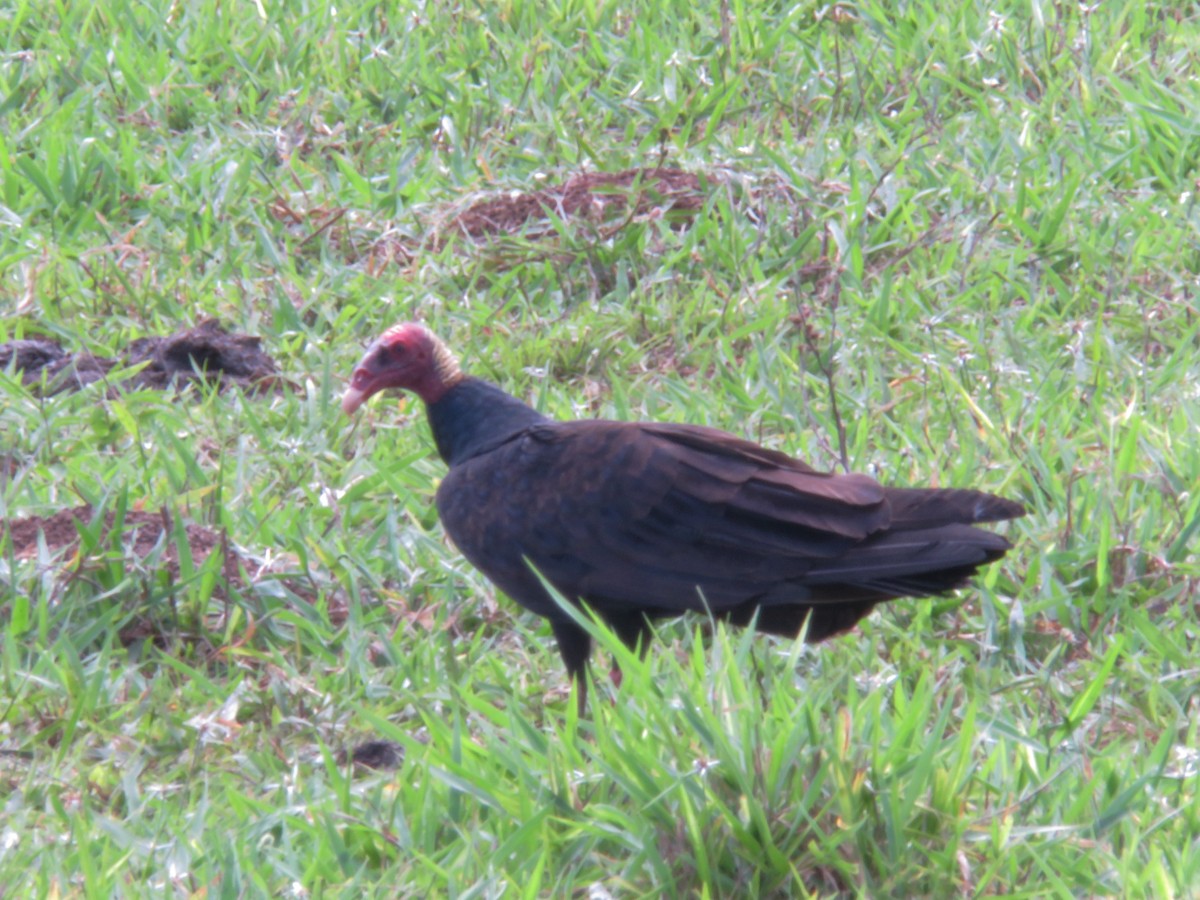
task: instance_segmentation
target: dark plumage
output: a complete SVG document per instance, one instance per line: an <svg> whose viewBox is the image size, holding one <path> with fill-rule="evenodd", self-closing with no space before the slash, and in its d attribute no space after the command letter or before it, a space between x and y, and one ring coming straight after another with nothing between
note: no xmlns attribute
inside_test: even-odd
<svg viewBox="0 0 1200 900"><path fill-rule="evenodd" d="M1001 558L1011 545L1002 537L972 525L1023 516L1021 504L973 490L886 488L865 475L821 473L788 456L710 428L670 424L551 420L489 383L465 376L444 344L419 324L393 326L367 350L342 401L348 414L386 387L410 389L424 399L437 448L450 468L436 495L443 527L467 559L522 606L550 620L569 674L578 679L590 654L590 638L545 592L530 563L566 598L585 601L631 647L647 636L647 620L706 610L739 626L753 621L765 632L795 637L808 619L806 638L815 642L852 627L878 603L899 597L937 595L962 585L980 566Z"/></svg>

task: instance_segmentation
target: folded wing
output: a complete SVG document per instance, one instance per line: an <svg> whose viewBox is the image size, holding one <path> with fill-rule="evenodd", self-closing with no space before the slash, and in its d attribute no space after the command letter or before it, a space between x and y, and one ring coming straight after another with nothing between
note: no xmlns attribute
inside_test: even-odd
<svg viewBox="0 0 1200 900"><path fill-rule="evenodd" d="M566 596L586 599L598 609L617 614L640 610L657 616L704 609L739 620L745 608L865 603L854 622L877 601L901 595L923 595L952 589L971 575L977 565L999 557L1009 547L1005 539L968 524L1019 515L1021 506L974 491L889 490L866 476L819 473L803 463L716 430L684 425L577 422L548 424L531 430L520 449L527 466L505 466L539 473L529 488L542 498L523 507L530 514L519 543L525 556Z"/></svg>

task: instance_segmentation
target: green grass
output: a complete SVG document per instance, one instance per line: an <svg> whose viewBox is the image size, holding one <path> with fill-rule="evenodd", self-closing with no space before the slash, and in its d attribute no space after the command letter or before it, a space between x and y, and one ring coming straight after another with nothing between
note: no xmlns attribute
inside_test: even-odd
<svg viewBox="0 0 1200 900"><path fill-rule="evenodd" d="M80 552L19 558L0 531L0 882L16 895L329 896L1189 896L1200 890L1196 529L1200 528L1200 207L1200 20L1190 4L907 3L497 4L134 3L44 4L14 0L0 12L0 342L44 334L97 354L213 316L261 338L297 391L263 398L92 389L43 399L0 373L0 518L6 521L92 503L99 512L168 511L173 538L142 559L98 519L82 527ZM844 462L890 483L975 486L1023 500L1031 514L1007 529L1017 548L960 596L883 608L852 635L811 648L686 621L666 624L644 663L601 636L627 670L621 691L598 684L587 718L577 719L548 629L497 593L443 540L431 499L442 470L418 406L381 399L350 423L335 401L364 344L393 321L416 316L445 336L470 368L557 416L642 417L716 425L833 468ZM475 196L660 162L722 176L689 228L641 218L601 239L587 223L563 223L556 238L431 249L409 262L387 260L389 241L419 241L443 209ZM187 556L186 522L220 533L246 560L240 581ZM399 771L365 776L337 763L338 751L377 737L405 747ZM139 622L156 640L121 640Z"/></svg>

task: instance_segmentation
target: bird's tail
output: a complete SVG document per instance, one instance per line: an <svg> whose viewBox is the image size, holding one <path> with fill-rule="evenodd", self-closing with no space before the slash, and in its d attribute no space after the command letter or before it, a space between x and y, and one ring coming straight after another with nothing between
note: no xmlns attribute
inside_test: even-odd
<svg viewBox="0 0 1200 900"><path fill-rule="evenodd" d="M864 599L883 599L899 596L926 596L945 592L960 586L981 566L1001 558L1011 546L1003 536L962 524L952 524L929 528L914 528L887 532L866 542L844 557L819 564L806 574L805 582L818 595L827 593L835 597L860 596Z"/></svg>
<svg viewBox="0 0 1200 900"><path fill-rule="evenodd" d="M987 493L964 489L916 489L890 488L885 492L892 514L889 530L927 529L950 524L970 524L1014 519L1025 515L1026 510L1020 503Z"/></svg>
<svg viewBox="0 0 1200 900"><path fill-rule="evenodd" d="M972 526L976 523L1013 519L1026 514L1022 504L979 491L952 489L887 489L892 516L887 529L840 557L820 562L802 576L805 603L763 603L759 609L749 606L734 611L730 617L736 624L745 624L755 614L760 631L795 636L807 621L806 639L815 642L849 629L878 603L905 596L920 597L943 594L965 585L981 566L1001 558L1012 546L1003 536Z"/></svg>

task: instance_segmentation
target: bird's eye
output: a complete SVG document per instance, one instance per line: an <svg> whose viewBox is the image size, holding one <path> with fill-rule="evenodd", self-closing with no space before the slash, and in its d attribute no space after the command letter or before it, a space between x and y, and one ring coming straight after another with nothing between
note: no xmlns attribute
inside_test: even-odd
<svg viewBox="0 0 1200 900"><path fill-rule="evenodd" d="M378 348L377 355L377 360L380 365L390 365L404 357L404 349L402 345L398 344L383 344Z"/></svg>

